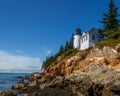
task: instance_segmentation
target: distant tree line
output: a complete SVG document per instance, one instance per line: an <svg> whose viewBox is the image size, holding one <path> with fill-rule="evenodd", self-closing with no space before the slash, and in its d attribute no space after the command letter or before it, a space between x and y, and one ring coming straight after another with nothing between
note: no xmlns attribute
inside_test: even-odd
<svg viewBox="0 0 120 96"><path fill-rule="evenodd" d="M57 53L62 53L62 52L70 50L68 49L73 49L73 44L74 34L72 34L72 38L71 36L70 41L66 41L65 46L62 44L59 49L59 52Z"/></svg>
<svg viewBox="0 0 120 96"><path fill-rule="evenodd" d="M67 50L73 49L73 43L74 35L73 33L69 41L66 41L65 45L62 44L60 47L58 52L54 55L47 57L46 58L45 62L44 60L42 64L42 69L45 69L49 67L47 66L50 66L53 62L54 64L56 60L58 56L59 56L63 53L69 51Z"/></svg>

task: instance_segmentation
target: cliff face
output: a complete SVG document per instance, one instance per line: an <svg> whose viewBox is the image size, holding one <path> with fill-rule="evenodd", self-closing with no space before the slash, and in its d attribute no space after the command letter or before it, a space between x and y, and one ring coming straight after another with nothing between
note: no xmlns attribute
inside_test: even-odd
<svg viewBox="0 0 120 96"><path fill-rule="evenodd" d="M94 47L88 52L88 50L80 51L74 55L68 58L64 58L61 56L60 55L57 59L57 64L52 65L44 71L40 73L35 73L28 77L27 82L20 82L20 83L13 86L13 89L18 89L19 92L26 92L35 96L57 96L55 95L62 96L120 96L120 44L118 44L115 48L105 47L102 48ZM56 90L56 94L55 92L52 92L53 89L54 90ZM49 91L44 91L46 90L51 90ZM85 53L88 53L86 56ZM44 95L47 94L49 95ZM84 59L83 57L84 55Z"/></svg>
<svg viewBox="0 0 120 96"><path fill-rule="evenodd" d="M51 66L46 70L43 72L51 76L55 76L62 75L66 76L71 74L73 71L77 70L81 71L85 71L87 67L88 68L91 65L97 65L106 67L111 68L117 71L120 71L120 51L119 53L120 49L119 50L120 46L120 45L117 45L114 49L109 47L105 47L101 49L100 49L96 47L92 48L90 52L86 57L83 61L83 59L81 55L81 51L76 54L73 56L67 59L59 59L61 57L58 57L58 62L57 64Z"/></svg>

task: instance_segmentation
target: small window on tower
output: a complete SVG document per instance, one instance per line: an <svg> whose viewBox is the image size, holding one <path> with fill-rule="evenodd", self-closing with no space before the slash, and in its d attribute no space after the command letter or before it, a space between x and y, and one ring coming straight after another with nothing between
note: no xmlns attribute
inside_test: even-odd
<svg viewBox="0 0 120 96"><path fill-rule="evenodd" d="M93 34L92 39L93 40L95 40L95 36Z"/></svg>
<svg viewBox="0 0 120 96"><path fill-rule="evenodd" d="M86 35L86 39L87 41L87 37Z"/></svg>
<svg viewBox="0 0 120 96"><path fill-rule="evenodd" d="M83 39L81 39L81 43L83 43Z"/></svg>

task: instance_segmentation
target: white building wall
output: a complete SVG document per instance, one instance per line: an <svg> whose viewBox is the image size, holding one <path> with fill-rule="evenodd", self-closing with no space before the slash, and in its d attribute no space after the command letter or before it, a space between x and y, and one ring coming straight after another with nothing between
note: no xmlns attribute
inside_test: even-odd
<svg viewBox="0 0 120 96"><path fill-rule="evenodd" d="M75 48L79 49L80 47L80 35L74 35L74 44L73 42L74 46L73 44L74 48Z"/></svg>
<svg viewBox="0 0 120 96"><path fill-rule="evenodd" d="M81 50L83 50L88 48L89 46L89 34L85 35L80 39L81 43L80 51Z"/></svg>

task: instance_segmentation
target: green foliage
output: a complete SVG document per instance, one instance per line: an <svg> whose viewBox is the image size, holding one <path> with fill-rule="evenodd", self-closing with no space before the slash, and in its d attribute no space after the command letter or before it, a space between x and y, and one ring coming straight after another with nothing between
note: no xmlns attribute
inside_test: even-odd
<svg viewBox="0 0 120 96"><path fill-rule="evenodd" d="M58 54L65 52L63 51L68 51L69 49L73 49L73 42L74 34L72 34L72 38L71 36L70 41L67 41L64 47L63 43L60 47Z"/></svg>
<svg viewBox="0 0 120 96"><path fill-rule="evenodd" d="M72 32L72 37L70 38L69 45L69 49L72 49L73 47L73 46L74 34Z"/></svg>
<svg viewBox="0 0 120 96"><path fill-rule="evenodd" d="M106 33L101 27L99 30L98 28L99 37L99 41L106 39L105 38L106 36L107 38Z"/></svg>
<svg viewBox="0 0 120 96"><path fill-rule="evenodd" d="M49 57L48 56L44 62L43 60L42 69L44 69L48 68L48 66L52 65L50 64L55 64L57 57L62 55L62 56L66 57L71 54L77 51L74 49L73 48L73 38L74 34L72 34L72 36L69 42L67 41L65 45L65 46L62 44L59 49L58 53L57 53L54 55Z"/></svg>
<svg viewBox="0 0 120 96"><path fill-rule="evenodd" d="M111 32L114 34L112 34L107 38L115 39L119 39L120 37L120 29L116 31L113 32L115 33Z"/></svg>
<svg viewBox="0 0 120 96"><path fill-rule="evenodd" d="M65 50L66 52L69 48L69 42L67 41L65 45Z"/></svg>
<svg viewBox="0 0 120 96"><path fill-rule="evenodd" d="M65 51L61 54L64 58L68 58L72 56L79 51L76 49L70 49L66 51Z"/></svg>
<svg viewBox="0 0 120 96"><path fill-rule="evenodd" d="M109 5L108 4L109 9L108 12L103 14L103 16L102 21L100 21L103 25L103 27L104 31L108 33L108 35L111 35L112 34L111 31L113 32L114 30L118 30L119 26L120 26L119 21L117 18L119 16L118 13L118 8L115 6L114 1L115 0L110 0Z"/></svg>
<svg viewBox="0 0 120 96"><path fill-rule="evenodd" d="M105 32L106 34L105 35L109 38L113 33L114 32L115 32L119 29L120 25L120 20L118 20L118 16L119 16L118 12L118 8L115 6L114 1L115 0L110 0L109 4L108 5L109 9L107 13L104 13L103 16L102 21L100 21L103 25L102 31L101 29L100 31L101 33Z"/></svg>
<svg viewBox="0 0 120 96"><path fill-rule="evenodd" d="M96 46L100 47L98 48L103 48L103 46L113 47L117 45L119 42L120 44L120 29L117 31L113 31L113 34L112 34L108 37L109 38L100 42L96 43Z"/></svg>
<svg viewBox="0 0 120 96"><path fill-rule="evenodd" d="M76 49L69 49L69 50L59 53L57 53L53 56L51 56L45 59L47 60L43 61L42 68L43 69L47 69L50 65L55 64L58 57L60 56L64 57L64 59L69 57L76 53L77 52L79 51Z"/></svg>
<svg viewBox="0 0 120 96"><path fill-rule="evenodd" d="M47 61L43 61L42 68L42 69L46 69L47 67L51 65L51 62L52 64L55 60L55 57L53 56L49 56L51 57L47 57L46 60Z"/></svg>
<svg viewBox="0 0 120 96"><path fill-rule="evenodd" d="M102 41L98 43L95 44L100 48L103 48L104 46L113 47L117 45L119 42L120 44L120 38L118 39L109 39Z"/></svg>
<svg viewBox="0 0 120 96"><path fill-rule="evenodd" d="M59 52L60 53L64 52L65 49L64 48L63 43L60 47Z"/></svg>

